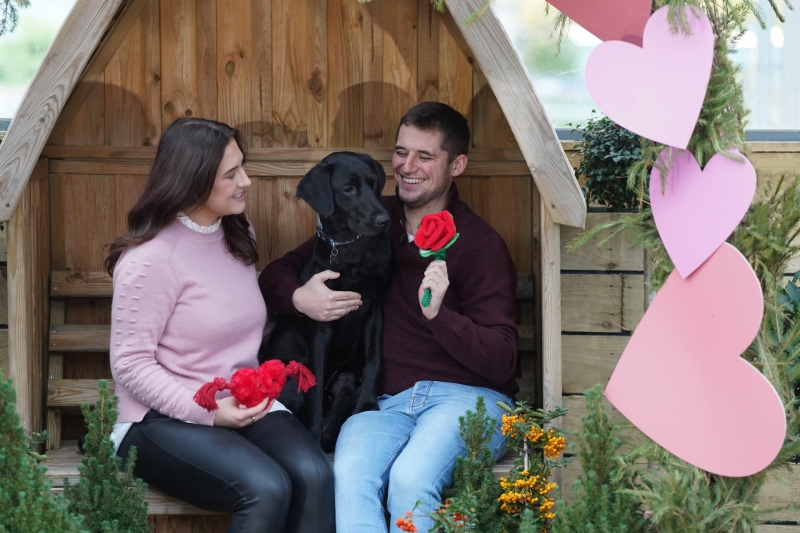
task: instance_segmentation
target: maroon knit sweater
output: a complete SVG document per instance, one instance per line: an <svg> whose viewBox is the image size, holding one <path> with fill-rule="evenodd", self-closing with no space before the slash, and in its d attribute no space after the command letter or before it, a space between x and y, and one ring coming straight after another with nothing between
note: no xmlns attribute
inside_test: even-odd
<svg viewBox="0 0 800 533"><path fill-rule="evenodd" d="M514 299L517 280L516 271L504 242L500 236L462 201L453 184L447 208L452 214L460 237L447 251L447 266L450 283L440 310L434 319L428 321L422 314L418 300L418 293L425 269L433 259L420 256L417 245L407 242L402 203L394 196L383 197L383 202L391 217L391 237L395 255L391 282L383 305L384 321L381 368L381 393L396 394L412 387L417 381L432 380L486 387L513 397L519 389L513 376L516 366L518 333L515 324L516 313ZM269 308L280 313L295 313L291 296L300 285L296 276L311 249L312 239L268 265L259 278L259 286Z"/></svg>

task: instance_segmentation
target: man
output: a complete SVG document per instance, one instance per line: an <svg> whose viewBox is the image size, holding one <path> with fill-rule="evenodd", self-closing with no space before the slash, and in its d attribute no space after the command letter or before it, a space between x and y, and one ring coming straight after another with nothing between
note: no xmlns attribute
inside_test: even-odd
<svg viewBox="0 0 800 533"><path fill-rule="evenodd" d="M518 335L515 325L516 272L503 239L460 199L453 179L464 172L468 161L469 131L466 119L449 106L428 101L413 107L400 121L392 164L398 195L382 199L391 217L390 233L394 251L393 276L385 299L379 410L361 413L348 419L342 429L336 446L334 467L338 533L387 532L384 502L389 510L391 531L398 532L395 522L422 501L414 519L420 532L430 529L431 523L421 512L434 510L443 489L451 482L456 458L466 451L459 433L458 418L474 407L478 396L484 396L490 415L499 420L503 412L496 402L510 403L518 389L514 377ZM258 280L268 306L280 312L299 312L319 321L336 320L361 305L358 293L330 291L323 282L339 275L329 271L318 274L301 287L296 275L311 247L311 241L269 265ZM446 262L422 257L412 238L423 215L449 209L460 237L447 251ZM490 445L496 457L503 453L503 438L498 428ZM422 307L420 300L426 287L433 293L429 307Z"/></svg>

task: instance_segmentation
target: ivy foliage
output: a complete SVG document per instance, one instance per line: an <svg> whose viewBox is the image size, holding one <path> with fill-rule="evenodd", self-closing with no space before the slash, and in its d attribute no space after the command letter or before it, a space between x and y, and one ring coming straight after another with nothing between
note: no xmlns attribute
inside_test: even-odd
<svg viewBox="0 0 800 533"><path fill-rule="evenodd" d="M596 202L611 209L627 209L639 207L639 193L628 187L627 172L632 165L642 160L641 137L623 128L608 118L593 115L584 126L578 125L573 131L579 131L582 138L573 145L576 150L580 150L581 158L580 165L575 168L576 174L583 176L583 186L587 203Z"/></svg>

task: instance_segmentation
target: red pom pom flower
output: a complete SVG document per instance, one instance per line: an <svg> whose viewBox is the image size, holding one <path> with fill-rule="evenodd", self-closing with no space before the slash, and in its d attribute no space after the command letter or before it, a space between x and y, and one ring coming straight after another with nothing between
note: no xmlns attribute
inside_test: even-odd
<svg viewBox="0 0 800 533"><path fill-rule="evenodd" d="M277 360L271 360L263 363L257 369L245 368L236 371L231 377L230 382L226 382L224 378L217 377L212 381L204 385L198 390L193 399L199 405L210 412L219 408L215 398L216 393L225 390L230 390L233 397L242 405L249 408L257 405L267 398L272 399L277 398L282 390L288 377L296 377L298 384L298 391L306 392L310 387L316 385L315 377L308 368L301 364L293 361L286 365Z"/></svg>
<svg viewBox="0 0 800 533"><path fill-rule="evenodd" d="M439 212L426 215L422 218L414 237L414 242L419 248L419 252L422 257L428 257L433 256L434 260L444 260L446 256L446 249L453 245L460 235L456 231L452 214L447 209ZM423 295L421 303L424 308L430 304L431 296L431 289L426 289Z"/></svg>

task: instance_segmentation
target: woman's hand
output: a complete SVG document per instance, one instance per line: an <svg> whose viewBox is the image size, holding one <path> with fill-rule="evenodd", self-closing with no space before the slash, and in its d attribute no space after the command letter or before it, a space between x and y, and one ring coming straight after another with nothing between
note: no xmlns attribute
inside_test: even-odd
<svg viewBox="0 0 800 533"><path fill-rule="evenodd" d="M434 260L429 265L425 272L419 291L418 298L420 302L427 287L431 290L431 300L428 307L422 307L421 302L420 307L424 316L429 320L433 319L437 315L443 301L446 291L449 286L449 279L446 262L441 260Z"/></svg>
<svg viewBox="0 0 800 533"><path fill-rule="evenodd" d="M259 404L251 408L244 409L240 409L238 402L234 397L227 397L217 402L219 407L215 412L214 421L214 426L218 426L236 428L241 428L253 424L265 416L275 399L265 399Z"/></svg>

